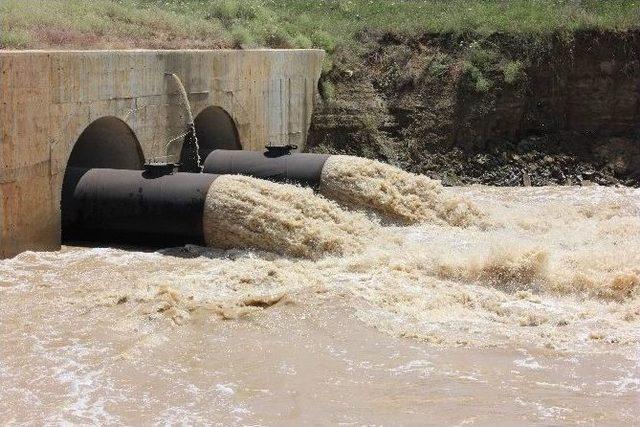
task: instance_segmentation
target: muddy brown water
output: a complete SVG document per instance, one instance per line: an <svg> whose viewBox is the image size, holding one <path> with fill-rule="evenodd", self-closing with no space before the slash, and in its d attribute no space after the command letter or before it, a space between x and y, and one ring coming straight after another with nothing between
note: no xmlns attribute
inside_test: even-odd
<svg viewBox="0 0 640 427"><path fill-rule="evenodd" d="M462 228L439 222L406 227L384 226L362 251L310 260L248 250L218 250L190 246L153 251L131 249L66 247L55 253L24 253L0 264L0 424L150 424L297 425L301 424L444 425L584 424L591 425L634 425L640 417L640 191L631 189L558 187L518 189L471 187L445 191L472 200L485 215L482 224Z"/></svg>

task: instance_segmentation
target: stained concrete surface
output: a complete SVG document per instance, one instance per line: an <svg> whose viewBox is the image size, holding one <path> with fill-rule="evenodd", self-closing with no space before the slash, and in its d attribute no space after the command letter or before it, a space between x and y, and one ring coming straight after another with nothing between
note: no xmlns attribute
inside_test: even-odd
<svg viewBox="0 0 640 427"><path fill-rule="evenodd" d="M57 250L60 246L60 195L65 168L74 145L84 130L93 122L104 117L115 117L130 127L138 141L145 160L178 161L188 115L177 86L165 73L176 73L185 85L194 117L210 106L220 106L233 120L243 149L259 149L266 144L295 144L302 147L305 143L324 53L320 50L184 50L180 51L128 50L121 51L0 51L0 128L0 258L12 256L24 250Z"/></svg>

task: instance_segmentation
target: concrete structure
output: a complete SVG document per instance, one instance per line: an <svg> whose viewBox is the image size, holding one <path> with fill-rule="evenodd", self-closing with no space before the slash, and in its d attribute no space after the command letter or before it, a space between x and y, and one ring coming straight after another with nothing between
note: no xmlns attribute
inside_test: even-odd
<svg viewBox="0 0 640 427"><path fill-rule="evenodd" d="M57 250L60 246L60 200L63 177L68 164L102 167L138 168L144 160L179 161L188 115L175 81L164 73L175 73L183 81L196 121L198 136L202 145L226 147L240 143L243 149L260 149L266 144L304 144L311 117L312 107L324 53L318 50L176 51L0 51L0 257L12 256L24 250Z"/></svg>

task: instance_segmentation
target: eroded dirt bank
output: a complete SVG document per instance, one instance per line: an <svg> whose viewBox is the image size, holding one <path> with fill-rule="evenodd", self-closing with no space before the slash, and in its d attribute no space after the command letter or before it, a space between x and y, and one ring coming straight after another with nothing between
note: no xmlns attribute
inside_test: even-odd
<svg viewBox="0 0 640 427"><path fill-rule="evenodd" d="M445 184L481 183L505 185L584 184L593 182L603 185L640 185L640 31L620 33L592 32L547 36L494 34L489 36L433 34L411 37L396 34L367 32L360 35L358 48L337 53L332 67L323 77L310 133L309 150L362 155L389 161L412 171L442 179Z"/></svg>

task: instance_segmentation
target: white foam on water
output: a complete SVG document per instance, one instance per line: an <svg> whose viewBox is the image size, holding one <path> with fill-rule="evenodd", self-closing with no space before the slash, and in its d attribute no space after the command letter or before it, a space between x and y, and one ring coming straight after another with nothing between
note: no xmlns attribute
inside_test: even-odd
<svg viewBox="0 0 640 427"><path fill-rule="evenodd" d="M258 179L231 176L216 197L230 221L220 219L216 229L223 229L222 223L236 226L233 232L212 235L234 247L239 241L262 250L210 249L194 246L151 253L102 248L69 250L59 253L26 253L0 263L4 275L14 274L16 287L5 287L5 292L18 292L25 283L43 286L77 284L89 280L110 285L84 288L76 295L60 295L82 305L106 305L125 299L163 306L162 314L179 323L188 321L191 311L202 305L215 308L223 318L235 318L303 294L305 298L321 299L338 296L351 306L362 320L388 333L443 345L491 346L511 342L523 342L562 350L634 348L639 338L640 218L637 207L640 196L637 190L561 188L553 189L494 189L479 187L456 191L475 200L485 217L485 225L462 228L445 224L426 224L409 227L381 227L360 216L342 211L304 189L261 182L253 191L244 191ZM311 259L275 255L264 250L307 256ZM307 247L308 236L312 234L312 241L329 242ZM246 236L241 230L247 223L254 227ZM313 203L299 204L311 195ZM325 225L327 234L314 232ZM293 200L292 207L284 207L285 200ZM230 200L242 192L245 198ZM294 227L286 222L293 216ZM261 232L270 237L256 237Z"/></svg>
<svg viewBox="0 0 640 427"><path fill-rule="evenodd" d="M454 197L473 200L483 221L460 226L435 215L434 220L403 227L384 227L357 213L343 211L334 203L296 187L254 182L251 178L230 177L220 182L212 209L229 215L213 219L211 242L216 238L220 249L189 246L152 252L107 248L68 248L56 253L27 252L0 262L0 317L19 322L19 328L8 325L1 330L3 342L20 343L33 354L34 367L43 361L60 369L53 379L63 387L68 403L58 421L110 422L110 406L118 404L120 396L95 361L102 351L98 341L91 345L57 344L66 331L45 329L48 322L64 319L72 329L74 319L107 319L113 333L143 335L139 345L121 352L123 358L142 361L146 352L164 348L171 342L166 331L186 331L204 323L209 327L229 328L273 307L289 304L312 307L338 303L362 321L391 336L433 345L437 348L512 349L523 347L549 352L579 370L586 355L615 355L625 361L636 360L640 336L640 191L631 189L585 188L500 189L481 187L445 190ZM442 369L435 360L416 358L386 367L388 376L412 375L416 379L448 372L467 383L485 384L487 376L472 370ZM238 402L242 383L234 387L212 375L213 388L198 387L200 394L242 421L249 409ZM546 374L552 364L538 354L527 353L505 362L516 376L531 376L533 384L548 388ZM625 363L624 370L602 380L603 396L613 393L628 396L639 391L637 369L630 371ZM521 402L541 417L560 420L570 416L562 407L523 397ZM378 370L377 365L335 347L334 357L348 370ZM184 419L196 423L203 421L185 405L158 411L157 422ZM160 366L155 381L180 375L185 366L177 361ZM15 383L20 376L19 367L3 362L0 374ZM564 392L587 393L579 383L565 383L555 388ZM286 365L283 373L292 380L304 373L293 365ZM180 400L182 392L189 394L188 384L178 384L173 398ZM25 331L40 329L39 339ZM32 318L16 315L27 310ZM36 375L52 374L44 369Z"/></svg>
<svg viewBox="0 0 640 427"><path fill-rule="evenodd" d="M244 176L235 176L225 175L218 178L213 182L206 199L203 222L205 240L210 246L227 249L236 248L255 248L287 255L315 258L329 254L347 254L359 250L368 236L376 232L377 228L362 215L343 211L334 203L316 195L309 189L291 185L279 184Z"/></svg>
<svg viewBox="0 0 640 427"><path fill-rule="evenodd" d="M357 209L369 209L387 218L407 224L412 224L428 222L443 223L459 226L467 226L482 223L482 214L470 200L452 194L444 189L439 181L404 171L396 167L377 161L359 157L338 155L328 157L322 171L319 189L321 194Z"/></svg>

